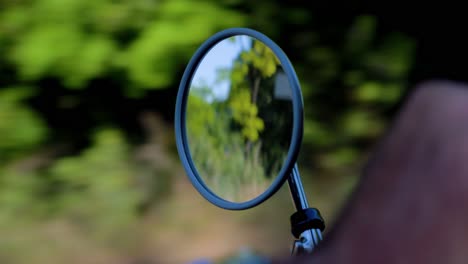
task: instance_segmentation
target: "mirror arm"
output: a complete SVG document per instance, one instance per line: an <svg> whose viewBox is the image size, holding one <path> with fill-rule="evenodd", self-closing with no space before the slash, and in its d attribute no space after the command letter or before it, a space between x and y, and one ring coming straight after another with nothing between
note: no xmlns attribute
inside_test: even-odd
<svg viewBox="0 0 468 264"><path fill-rule="evenodd" d="M293 244L292 254L295 255L307 254L312 252L322 239L322 232L325 228L324 222L318 210L314 208L309 208L307 200L301 180L297 165L296 163L288 180L288 183L293 201L297 211L290 217L291 225L291 231L296 239Z"/></svg>
<svg viewBox="0 0 468 264"><path fill-rule="evenodd" d="M292 171L291 175L288 178L288 184L290 188L290 192L295 206L297 211L305 210L305 209L309 208L308 202L304 190L301 180L299 172L297 166L297 164L295 164Z"/></svg>

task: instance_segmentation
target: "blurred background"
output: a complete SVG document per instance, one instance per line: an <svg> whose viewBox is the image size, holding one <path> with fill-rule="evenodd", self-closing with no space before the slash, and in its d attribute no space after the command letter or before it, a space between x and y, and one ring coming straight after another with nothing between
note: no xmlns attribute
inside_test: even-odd
<svg viewBox="0 0 468 264"><path fill-rule="evenodd" d="M173 123L176 94L181 76L190 58L201 43L216 32L229 27L250 27L267 35L283 49L293 63L302 86L305 108L304 138L298 162L310 204L320 209L329 229L359 179L361 168L412 88L423 80L438 78L466 81L466 43L462 35L463 17L456 14L457 7L419 6L419 12L410 12L406 6L381 3L366 5L358 1L325 5L306 1L190 0L0 0L0 263L189 263L196 260L220 261L231 256L253 252L269 256L289 255L293 238L290 232L289 217L294 211L286 185L268 201L253 209L245 211L226 211L209 204L192 187L180 163L175 146Z"/></svg>

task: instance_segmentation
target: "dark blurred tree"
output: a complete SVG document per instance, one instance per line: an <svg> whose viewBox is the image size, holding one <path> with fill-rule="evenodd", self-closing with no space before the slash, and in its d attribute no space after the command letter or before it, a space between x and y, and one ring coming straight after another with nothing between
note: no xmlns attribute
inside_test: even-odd
<svg viewBox="0 0 468 264"><path fill-rule="evenodd" d="M408 88L408 77L413 65L415 47L415 42L410 36L397 32L390 31L379 24L379 17L375 14L360 13L358 5L351 4L343 6L347 11L338 12L338 9L319 4L311 4L306 1L299 1L294 3L262 1L239 3L238 8L252 15L248 26L261 30L275 40L289 57L299 77L304 98L305 116L304 142L302 150L303 165L325 169L329 172L343 169L348 170L360 160L379 135L381 135L398 104Z"/></svg>

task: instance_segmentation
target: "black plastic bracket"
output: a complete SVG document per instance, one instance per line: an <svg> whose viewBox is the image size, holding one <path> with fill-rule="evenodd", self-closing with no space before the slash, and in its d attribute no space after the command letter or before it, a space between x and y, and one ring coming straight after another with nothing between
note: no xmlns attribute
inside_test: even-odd
<svg viewBox="0 0 468 264"><path fill-rule="evenodd" d="M325 224L318 210L314 208L309 208L298 211L291 215L290 219L291 225L291 231L294 236L298 239L303 232L310 229L320 229L322 232L325 228Z"/></svg>

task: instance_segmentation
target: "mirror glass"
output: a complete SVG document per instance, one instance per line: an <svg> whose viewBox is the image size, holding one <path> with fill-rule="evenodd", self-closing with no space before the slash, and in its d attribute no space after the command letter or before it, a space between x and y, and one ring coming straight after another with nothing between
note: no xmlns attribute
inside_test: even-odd
<svg viewBox="0 0 468 264"><path fill-rule="evenodd" d="M292 93L286 74L282 70L279 60L271 49L259 40L246 35L238 35L220 41L203 57L194 74L191 82L186 111L186 125L188 142L191 156L197 171L205 185L214 193L225 200L233 202L244 202L254 199L265 191L275 179L282 167L291 142L293 116Z"/></svg>

